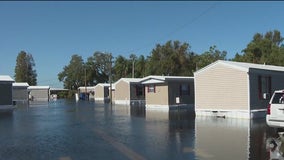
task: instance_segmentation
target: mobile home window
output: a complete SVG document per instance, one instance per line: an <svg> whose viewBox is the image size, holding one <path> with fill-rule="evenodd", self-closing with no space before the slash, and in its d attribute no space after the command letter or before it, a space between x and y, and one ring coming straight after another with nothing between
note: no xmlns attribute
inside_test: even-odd
<svg viewBox="0 0 284 160"><path fill-rule="evenodd" d="M144 89L142 85L136 85L136 95L138 96L142 96L143 94L143 89Z"/></svg>
<svg viewBox="0 0 284 160"><path fill-rule="evenodd" d="M148 93L153 92L151 93L155 93L155 85L151 84L153 85L149 85L148 88Z"/></svg>
<svg viewBox="0 0 284 160"><path fill-rule="evenodd" d="M180 95L190 95L190 89L189 84L184 84L180 85Z"/></svg>
<svg viewBox="0 0 284 160"><path fill-rule="evenodd" d="M258 85L259 99L269 99L269 97L264 97L264 94L268 94L271 95L271 77L269 76L258 76Z"/></svg>

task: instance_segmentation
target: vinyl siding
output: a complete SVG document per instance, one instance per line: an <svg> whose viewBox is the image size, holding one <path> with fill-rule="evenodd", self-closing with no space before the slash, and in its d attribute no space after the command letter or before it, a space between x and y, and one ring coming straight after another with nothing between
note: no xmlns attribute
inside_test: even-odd
<svg viewBox="0 0 284 160"><path fill-rule="evenodd" d="M12 83L0 83L0 105L12 105Z"/></svg>
<svg viewBox="0 0 284 160"><path fill-rule="evenodd" d="M276 90L280 90L284 89L284 73L279 73L279 72L276 74L272 74L271 81L271 85L272 93Z"/></svg>
<svg viewBox="0 0 284 160"><path fill-rule="evenodd" d="M268 70L250 69L250 103L251 109L266 109L270 99L270 96L269 98L265 100L263 99L259 99L258 80L258 76L267 76L271 77L271 96L275 90L279 90L284 89L284 73L282 72L272 71Z"/></svg>
<svg viewBox="0 0 284 160"><path fill-rule="evenodd" d="M212 66L195 75L195 93L196 99L195 103L196 109L205 109L228 110L248 110L248 76L246 72L220 64L215 64L217 65Z"/></svg>
<svg viewBox="0 0 284 160"><path fill-rule="evenodd" d="M129 101L130 99L130 92L129 83L128 83L124 81L121 81L115 85L115 100L125 100Z"/></svg>
<svg viewBox="0 0 284 160"><path fill-rule="evenodd" d="M30 93L33 98L33 101L49 101L49 90L45 89L32 89L34 90L30 90Z"/></svg>
<svg viewBox="0 0 284 160"><path fill-rule="evenodd" d="M13 101L28 101L28 92L27 87L13 87Z"/></svg>
<svg viewBox="0 0 284 160"><path fill-rule="evenodd" d="M186 81L182 82L169 82L169 92L168 90L169 96L169 105L173 105L177 104L176 101L176 97L179 97L180 99L180 104L194 104L194 82L191 82ZM180 95L180 85L183 85L181 84L185 84L189 85L189 95Z"/></svg>
<svg viewBox="0 0 284 160"><path fill-rule="evenodd" d="M168 85L166 84L155 84L155 93L153 92L148 92L148 85L146 85L145 89L145 93L146 105L169 105L168 92Z"/></svg>
<svg viewBox="0 0 284 160"><path fill-rule="evenodd" d="M103 99L107 97L108 97L109 91L108 92L108 87L100 86L96 86L95 89L95 96L94 96L96 101L96 99Z"/></svg>

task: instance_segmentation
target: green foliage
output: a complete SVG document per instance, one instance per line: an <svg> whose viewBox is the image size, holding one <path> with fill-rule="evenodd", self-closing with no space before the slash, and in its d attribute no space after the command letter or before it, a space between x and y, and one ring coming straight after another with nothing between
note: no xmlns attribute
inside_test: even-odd
<svg viewBox="0 0 284 160"><path fill-rule="evenodd" d="M146 65L147 61L143 55L138 56L140 57L135 61L135 78L142 78L146 76Z"/></svg>
<svg viewBox="0 0 284 160"><path fill-rule="evenodd" d="M63 81L64 83L64 88L66 88L72 90L76 90L78 87L87 85L88 86L92 86L97 84L98 83L102 83L109 82L109 75L111 71L111 65L112 55L108 53L96 52L90 57L88 57L87 61L85 64L81 56L77 55L73 55L70 61L69 65L64 67L62 72L59 73L58 76L59 81Z"/></svg>
<svg viewBox="0 0 284 160"><path fill-rule="evenodd" d="M155 49L152 50L151 56L147 57L149 58L146 66L146 70L148 75L164 75L181 76L185 76L192 75L191 68L192 59L191 56L192 54L188 51L190 47L188 43L184 43L182 44L178 41L169 41L164 45L157 44Z"/></svg>
<svg viewBox="0 0 284 160"><path fill-rule="evenodd" d="M194 53L189 51L190 47L189 43L182 43L178 41L167 41L164 45L158 44L156 46L152 51L151 55L146 58L142 55L138 56L132 53L128 58L120 55L115 58L114 65L112 65L112 57L111 53L95 52L92 57L88 57L86 63L83 62L81 56L73 55L69 65L64 67L64 71L58 74L59 80L64 82L64 88L76 90L80 86L84 86L84 82L86 79L86 85L91 86L95 85L98 83L109 83L109 76L111 71L112 83L122 78L129 78L134 76L134 78L142 78L149 75L160 75L183 76L192 76L195 71L217 60L226 58L227 51L219 51L216 46L212 46L209 50L200 55Z"/></svg>
<svg viewBox="0 0 284 160"><path fill-rule="evenodd" d="M114 63L114 79L115 81L123 77L125 78L130 77L130 68L129 64L130 64L129 60L124 57L120 55L116 58L116 59Z"/></svg>
<svg viewBox="0 0 284 160"><path fill-rule="evenodd" d="M98 83L102 83L109 82L109 76L112 71L111 72L112 66L112 57L111 53L95 52L92 57L89 57L87 61L86 65L88 69L88 84L90 85L94 85Z"/></svg>
<svg viewBox="0 0 284 160"><path fill-rule="evenodd" d="M114 65L114 81L115 81L121 78L131 78L134 71L134 78L141 78L145 76L146 61L144 56L142 55L141 55L137 58L138 57L134 54L131 54L128 59L120 55L116 58Z"/></svg>
<svg viewBox="0 0 284 160"><path fill-rule="evenodd" d="M78 87L86 85L91 86L95 85L98 83L107 83L111 80L113 82L121 78L130 78L128 77L142 78L149 75L160 75L183 76L192 76L195 71L204 67L218 60L226 60L227 51L219 51L215 45L211 46L208 51L201 54L197 54L190 51L190 45L187 43L182 43L178 40L174 41L169 40L164 44L157 44L149 56L145 57L142 55L138 56L132 53L127 59L121 55L115 58L114 65L112 63L113 58L111 53L105 53L97 51L84 62L81 56L77 55L72 55L69 65L65 66L58 76L59 81L64 82L64 88L70 89L67 95L61 94L65 97L73 97ZM243 51L243 54L236 53L235 57L231 60L235 61L275 65L284 66L284 51L283 38L278 30L274 30L264 34L257 33L254 35L252 40ZM17 58L17 63L15 69L15 78L16 82L27 82L31 85L37 85L37 75L34 69L35 64L32 55L21 50Z"/></svg>
<svg viewBox="0 0 284 160"><path fill-rule="evenodd" d="M69 64L69 65L64 67L63 71L58 74L58 77L59 81L63 81L64 85L64 88L67 88L71 90L75 90L80 86L84 85L85 75L85 69L83 60L81 56L75 54L74 56L73 54Z"/></svg>
<svg viewBox="0 0 284 160"><path fill-rule="evenodd" d="M35 68L34 70L35 64L35 63L32 55L25 52L26 51L21 51L18 55L16 60L15 73L15 81L18 82L26 82L30 85L37 85L37 74Z"/></svg>
<svg viewBox="0 0 284 160"><path fill-rule="evenodd" d="M58 99L61 98L59 99L64 98L70 98L68 96L68 92L70 91L59 91L57 94L58 98L57 96Z"/></svg>
<svg viewBox="0 0 284 160"><path fill-rule="evenodd" d="M235 61L246 62L262 64L266 64L284 66L284 51L282 43L283 42L283 38L278 30L273 30L275 31L270 31L263 35L259 33L256 33L253 38L253 39L247 46L243 51L244 53L245 54L241 55L237 53L234 58L233 60Z"/></svg>
<svg viewBox="0 0 284 160"><path fill-rule="evenodd" d="M197 57L196 58L196 68L199 69L200 69L218 60L225 60L227 53L226 51L221 51L215 48L218 48L214 45L209 48L209 51L204 52L204 53Z"/></svg>
<svg viewBox="0 0 284 160"><path fill-rule="evenodd" d="M70 99L74 99L75 97L76 92L77 94L77 90L69 90L67 93L67 97L66 98Z"/></svg>

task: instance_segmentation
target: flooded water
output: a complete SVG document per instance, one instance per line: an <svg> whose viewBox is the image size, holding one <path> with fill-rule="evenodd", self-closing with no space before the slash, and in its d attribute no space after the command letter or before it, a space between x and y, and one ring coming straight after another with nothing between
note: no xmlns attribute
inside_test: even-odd
<svg viewBox="0 0 284 160"><path fill-rule="evenodd" d="M227 119L211 117L194 117L190 112L183 110L166 112L158 111L145 111L145 107L131 106L120 106L104 104L99 104L92 102L84 101L74 102L76 101L60 100L44 104L35 104L28 106L19 106L12 115L0 115L0 160L82 160L105 159L147 159L152 160L161 159L165 160L180 159L199 160L234 159L238 160L249 159L263 160L272 159L272 152L266 146L266 141L270 138L274 138L276 135L274 130L266 126L265 119L251 121L249 120Z"/></svg>

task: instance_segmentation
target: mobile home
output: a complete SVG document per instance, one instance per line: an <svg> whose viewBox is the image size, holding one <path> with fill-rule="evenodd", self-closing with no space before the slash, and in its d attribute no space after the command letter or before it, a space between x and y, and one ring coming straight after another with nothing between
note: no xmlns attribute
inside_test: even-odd
<svg viewBox="0 0 284 160"><path fill-rule="evenodd" d="M109 100L109 90L110 84L106 83L98 83L94 88L94 94L95 92L94 97L95 101L100 102L105 102Z"/></svg>
<svg viewBox="0 0 284 160"><path fill-rule="evenodd" d="M274 90L283 89L284 87L284 67L261 64L244 63L238 62L219 60L201 69L194 73L195 81L195 109L197 115L203 115L228 117L243 118L251 118L264 117L266 113L266 110L270 97Z"/></svg>
<svg viewBox="0 0 284 160"><path fill-rule="evenodd" d="M13 86L13 101L17 103L28 103L29 97L28 89L29 85L28 83L24 82L17 82L12 84Z"/></svg>
<svg viewBox="0 0 284 160"><path fill-rule="evenodd" d="M48 86L30 86L28 87L29 95L29 100L34 101L43 101L41 102L47 101L48 103L49 99L49 91L50 87Z"/></svg>
<svg viewBox="0 0 284 160"><path fill-rule="evenodd" d="M93 86L80 86L79 88L78 86L78 91L81 99L90 100L94 100L95 87ZM83 97L86 96L88 97Z"/></svg>
<svg viewBox="0 0 284 160"><path fill-rule="evenodd" d="M115 104L124 104L128 105L136 103L139 104L144 104L145 98L144 89L144 85L140 83L141 79L142 78L122 78L113 84L114 86L114 95L113 100Z"/></svg>
<svg viewBox="0 0 284 160"><path fill-rule="evenodd" d="M190 108L190 109L194 110L194 79L193 77L171 76L149 76L144 78L140 81L145 85L145 91L146 109L158 109L169 110L173 108L182 107Z"/></svg>
<svg viewBox="0 0 284 160"><path fill-rule="evenodd" d="M0 112L8 112L13 111L14 107L13 106L13 102L12 85L14 82L14 81L10 76L4 75L0 75Z"/></svg>

